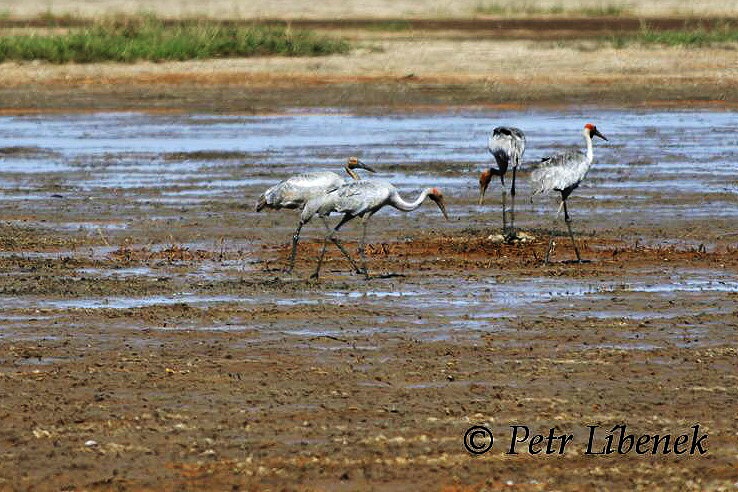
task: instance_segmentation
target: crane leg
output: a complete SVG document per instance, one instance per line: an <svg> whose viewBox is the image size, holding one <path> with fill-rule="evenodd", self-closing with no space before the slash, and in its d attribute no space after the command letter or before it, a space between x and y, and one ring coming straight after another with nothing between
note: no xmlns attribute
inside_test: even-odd
<svg viewBox="0 0 738 492"><path fill-rule="evenodd" d="M292 246L288 264L288 266L285 270L285 273L289 274L292 272L294 265L301 229L304 225L302 221L301 221L293 235L292 242Z"/></svg>
<svg viewBox="0 0 738 492"><path fill-rule="evenodd" d="M332 241L346 258L349 262L356 273L362 273L361 271L342 243L338 238L333 234ZM326 218L323 218L323 222L326 228L330 233L330 229L331 230Z"/></svg>
<svg viewBox="0 0 738 492"><path fill-rule="evenodd" d="M359 253L361 258L362 264L363 273L368 276L368 271L367 262L365 254L365 250L368 220L362 220L362 224L363 228L362 234L361 241L359 245Z"/></svg>
<svg viewBox="0 0 738 492"><path fill-rule="evenodd" d="M563 205L565 216L565 222L567 226L568 230L574 249L577 258L577 262L581 263L582 261L579 250L574 237L571 226L571 218L568 212L566 199L563 200Z"/></svg>
<svg viewBox="0 0 738 492"><path fill-rule="evenodd" d="M516 232L514 224L515 218L515 198L516 192L515 188L516 176L516 167L513 167L512 176L511 194L512 200L511 199L510 222L510 233L511 237L515 237Z"/></svg>
<svg viewBox="0 0 738 492"><path fill-rule="evenodd" d="M317 265L315 272L311 275L310 279L319 279L319 272L321 268L324 256L326 251L327 243L329 239L328 238L333 232L332 230L324 239L322 247L321 253L318 260Z"/></svg>
<svg viewBox="0 0 738 492"><path fill-rule="evenodd" d="M344 255L346 257L354 271L359 274L364 273L359 267L342 244L340 240L333 235L330 238L331 240Z"/></svg>
<svg viewBox="0 0 738 492"><path fill-rule="evenodd" d="M345 223L354 218L353 216L346 214L338 224L328 233L324 239L322 249L320 254L315 272L311 275L311 279L319 279L319 274L327 247L328 240L329 241L333 242L346 256L349 260L353 268L358 272L359 270L356 264L342 245L335 235L338 231Z"/></svg>
<svg viewBox="0 0 738 492"><path fill-rule="evenodd" d="M507 192L505 188L503 188L502 193L502 232L503 236L506 235L507 231L507 218L506 213L507 203Z"/></svg>
<svg viewBox="0 0 738 492"><path fill-rule="evenodd" d="M554 238L551 238L549 242L548 248L545 256L544 263L544 264L548 265L550 261L550 257L555 247L555 242Z"/></svg>

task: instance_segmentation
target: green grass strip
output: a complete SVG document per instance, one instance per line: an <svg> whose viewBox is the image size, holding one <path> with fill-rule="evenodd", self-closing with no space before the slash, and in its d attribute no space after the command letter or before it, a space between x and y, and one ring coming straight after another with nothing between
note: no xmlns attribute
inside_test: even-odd
<svg viewBox="0 0 738 492"><path fill-rule="evenodd" d="M580 5L566 6L562 3L541 6L541 2L534 0L519 0L513 1L505 0L503 1L480 1L475 8L476 14L503 16L507 17L546 16L569 16L592 17L623 16L630 13L630 9L626 5L614 4L607 2L596 2L591 0Z"/></svg>
<svg viewBox="0 0 738 492"><path fill-rule="evenodd" d="M318 36L311 32L273 26L231 26L212 21L187 22L168 26L151 16L121 21L111 20L98 21L90 27L72 30L65 34L47 35L19 35L0 37L0 61L19 60L42 60L54 63L90 63L107 61L130 62L141 60L157 61L278 55L283 56L317 56L348 52L350 47L346 41Z"/></svg>
<svg viewBox="0 0 738 492"><path fill-rule="evenodd" d="M706 29L702 27L692 28L686 28L682 30L658 31L645 27L639 32L634 34L625 34L616 36L611 39L612 44L617 47L624 47L632 44L680 47L705 47L738 42L738 26L727 24L720 26L716 26L712 29Z"/></svg>

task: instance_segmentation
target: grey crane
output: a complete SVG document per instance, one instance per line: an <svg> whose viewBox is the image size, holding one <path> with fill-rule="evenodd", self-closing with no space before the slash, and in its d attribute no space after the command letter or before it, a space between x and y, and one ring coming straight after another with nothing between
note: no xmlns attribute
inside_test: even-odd
<svg viewBox="0 0 738 492"><path fill-rule="evenodd" d="M315 215L325 219L332 213L344 214L342 218L336 226L326 235L315 273L311 277L318 278L328 241L332 241L341 249L340 243L335 236L340 228L348 222L358 217L362 220L363 230L359 250L363 264L363 268L359 268L350 256L347 256L354 270L358 273L368 274L364 249L365 245L368 220L377 212L385 206L390 206L405 212L410 212L421 206L425 199L429 198L437 204L444 217L448 220L443 194L438 188L425 188L414 201L408 202L403 199L396 188L390 183L385 181L372 179L352 182L326 194L308 201L301 214L301 225L307 224Z"/></svg>
<svg viewBox="0 0 738 492"><path fill-rule="evenodd" d="M571 218L568 212L567 200L573 190L577 188L587 174L593 163L593 145L592 138L596 136L606 141L609 140L598 131L595 125L587 123L584 127L583 134L586 144L586 151L574 149L565 151L543 158L531 175L531 179L534 189L533 195L557 191L561 193L562 201L558 211L563 207L565 216L564 217L577 258L577 262L582 262L579 250L575 241L571 226ZM544 262L548 263L554 243L551 238Z"/></svg>
<svg viewBox="0 0 738 492"><path fill-rule="evenodd" d="M340 187L346 183L344 179L335 172L326 171L299 174L287 179L268 189L260 196L256 208L257 213L265 208L278 209L284 208L289 209L301 208L311 199L325 194ZM376 171L355 157L349 157L345 168L346 172L355 180L360 180L354 169L363 169L373 173ZM301 230L303 224L301 221L293 234L291 251L288 266L284 271L289 274L293 268ZM324 222L327 229L330 227Z"/></svg>
<svg viewBox="0 0 738 492"><path fill-rule="evenodd" d="M482 205L487 188L493 176L499 176L502 186L502 205L503 235L507 235L506 210L506 192L504 180L508 167L512 165L512 178L511 193L512 199L510 236L515 236L514 223L514 216L516 172L525 151L526 139L524 134L519 128L500 126L493 129L488 138L488 149L495 159L498 168L491 167L481 173L479 180L480 190L479 205Z"/></svg>

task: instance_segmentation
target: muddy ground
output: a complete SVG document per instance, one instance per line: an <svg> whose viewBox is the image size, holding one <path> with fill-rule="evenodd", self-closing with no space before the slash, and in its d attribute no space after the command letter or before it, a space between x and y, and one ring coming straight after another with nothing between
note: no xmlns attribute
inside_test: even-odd
<svg viewBox="0 0 738 492"><path fill-rule="evenodd" d="M484 166L484 135L491 120L521 121L544 135L531 137L531 159L546 140L576 143L568 129L551 134L551 128L578 124L583 115L441 112L417 123L429 140L417 141L412 116L363 117L294 115L253 120L101 115L79 117L31 116L3 119L4 133L24 145L4 146L0 294L2 321L0 335L0 488L11 490L409 490L539 490L599 488L685 490L732 490L738 480L736 308L738 297L734 179L698 169L683 181L669 169L696 154L709 137L726 145L700 161L728 167L735 153L724 114L659 114L653 119L682 129L648 127L635 138L624 133L634 115L597 114L603 133L609 120L611 144L599 146L600 166L571 200L577 240L587 263L577 264L553 199L528 204L527 169L520 174L516 222L531 238L519 244L499 244L499 186L490 189L485 206L476 205L476 172ZM260 190L307 165L336 168L365 136L353 127L378 127L389 142L362 146L363 156L410 195L427 183L442 181L452 219L446 223L431 203L413 214L381 213L371 222L368 252L369 279L351 272L345 260L332 248L320 282L309 281L322 235L320 223L306 227L295 274L283 274L295 213L253 211ZM589 425L600 425L601 436L618 423L637 434L691 434L693 424L708 435L705 455L585 455ZM563 455L507 455L511 425L527 425L535 433L572 433L574 441ZM490 453L475 458L463 448L463 434L472 425L486 425L497 437ZM340 146L341 131L306 149L295 142L331 124L337 117L352 139ZM428 159L427 146L452 160L480 154L475 165ZM237 150L261 139L277 138L270 152ZM342 237L353 252L361 227L348 225ZM542 262L551 235L558 238L551 265ZM454 131L472 132L467 144Z"/></svg>
<svg viewBox="0 0 738 492"><path fill-rule="evenodd" d="M344 27L338 34L353 36L362 47L348 56L306 60L277 58L155 64L70 66L4 63L0 83L0 490L577 490L586 489L733 490L738 482L738 351L738 234L735 49L631 48L619 50L599 44L594 33L563 45L539 43L531 30L496 41L497 31L355 32ZM294 275L283 274L296 213L253 211L259 193L278 180L308 169L339 169L352 153L360 156L410 197L426 186L440 186L447 198L449 222L429 203L413 214L382 212L371 221L367 256L370 279L355 273L332 247L319 282L310 280L324 229L319 223L306 226ZM530 201L529 166L545 153L578 142L581 125L592 120L611 140L596 147L597 163L570 203L583 263L577 264L554 197ZM516 223L529 240L500 244L500 186L493 182L484 205L477 205L477 173L487 165L486 134L495 124L515 124L529 132L529 148L519 178ZM637 434L691 434L694 424L708 435L705 455L585 455L589 426L600 425L600 439L617 423ZM571 433L573 442L563 455L507 455L512 425L527 425L535 433ZM473 457L462 444L471 425L486 425L496 436L492 451ZM353 252L361 227L350 223L341 235ZM551 264L542 263L551 236L557 240Z"/></svg>

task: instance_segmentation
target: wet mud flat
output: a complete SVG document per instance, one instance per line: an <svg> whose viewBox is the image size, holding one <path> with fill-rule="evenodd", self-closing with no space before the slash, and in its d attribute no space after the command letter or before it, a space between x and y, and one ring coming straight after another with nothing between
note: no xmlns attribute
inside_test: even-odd
<svg viewBox="0 0 738 492"><path fill-rule="evenodd" d="M1 118L0 307L1 483L7 489L357 489L425 487L449 490L580 488L584 487L730 489L736 481L736 342L738 286L734 114L706 112L494 112L486 111L358 116L340 112L253 117L119 115L42 116ZM356 153L409 196L432 184L443 189L452 219L447 223L430 204L411 214L383 211L370 221L368 259L371 278L351 273L347 262L332 248L320 282L309 281L324 229L318 222L306 227L294 276L283 275L295 213L254 213L257 195L271 184L303 169L335 169ZM593 120L612 142L595 148L597 163L569 203L585 264L576 264L554 199L538 198L531 205L523 168L515 223L533 239L509 246L495 241L500 226L499 187L490 189L485 206L476 205L476 177L487 161L484 145L488 128L500 120L529 130L528 163L565 142L576 144L583 119ZM705 455L585 455L589 425L599 425L602 437L618 423L634 434L685 435L696 423L707 436ZM574 435L565 454L509 455L510 425L527 425L533 433ZM463 447L464 432L474 424L492 429L496 443L490 453L474 458ZM353 252L360 233L360 225L348 225L341 236ZM542 265L550 235L558 236L552 264Z"/></svg>

